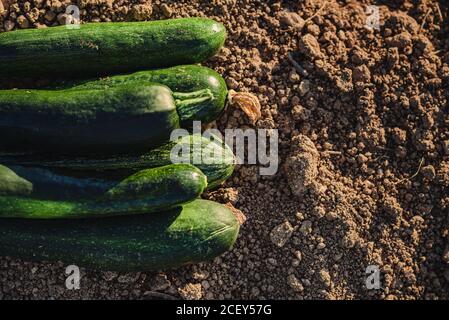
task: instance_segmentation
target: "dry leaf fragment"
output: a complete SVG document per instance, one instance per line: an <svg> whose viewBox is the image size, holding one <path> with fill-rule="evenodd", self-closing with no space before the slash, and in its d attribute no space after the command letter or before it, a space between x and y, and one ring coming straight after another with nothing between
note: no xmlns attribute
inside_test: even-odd
<svg viewBox="0 0 449 320"><path fill-rule="evenodd" d="M236 208L229 202L224 205L229 208L233 213L240 225L243 225L246 221L247 219L243 212Z"/></svg>
<svg viewBox="0 0 449 320"><path fill-rule="evenodd" d="M245 92L237 92L230 89L228 97L229 101L232 105L236 105L244 111L244 112L249 118L254 125L261 116L261 108L260 103L257 97L251 93Z"/></svg>

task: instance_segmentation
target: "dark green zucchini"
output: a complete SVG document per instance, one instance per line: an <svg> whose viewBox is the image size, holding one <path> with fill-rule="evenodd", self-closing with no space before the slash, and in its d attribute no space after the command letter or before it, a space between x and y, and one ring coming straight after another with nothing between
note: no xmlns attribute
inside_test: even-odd
<svg viewBox="0 0 449 320"><path fill-rule="evenodd" d="M86 219L74 220L70 222L55 220L46 221L19 219L4 219L0 224L0 256L5 256L36 261L61 261L65 263L106 271L120 271L125 272L159 270L177 267L187 264L210 260L230 249L238 236L239 224L231 211L223 205L204 200L196 200L170 211L156 214L96 219Z"/></svg>
<svg viewBox="0 0 449 320"><path fill-rule="evenodd" d="M191 201L200 196L207 185L207 180L200 170L191 165L185 164L175 164L141 171L117 184L100 198L93 200L85 200L75 199L71 201L59 201L16 196L0 196L0 218L56 219L98 217L102 217L151 213L169 209Z"/></svg>
<svg viewBox="0 0 449 320"><path fill-rule="evenodd" d="M35 167L15 165L8 165L8 169L21 179L30 184L30 191L25 194L32 198L39 199L53 200L96 199L104 195L109 190L118 184L119 179L110 179L105 175L87 175L82 176L76 175L72 175L64 169L51 169L43 167ZM2 195L24 195L24 193L13 192ZM0 184L5 185L10 185L10 183L2 183L0 179Z"/></svg>
<svg viewBox="0 0 449 320"><path fill-rule="evenodd" d="M185 160L194 165L198 168L207 176L209 189L216 187L232 175L236 161L232 150L222 141L217 137L212 134L212 139L206 138L199 134L193 135L185 136L176 141L169 142L159 147L139 155L119 155L101 158L83 157L68 157L49 159L47 155L35 155L31 154L17 155L0 155L0 162L9 166L14 165L41 167L56 169L68 170L73 175L86 175L91 178L95 172L95 176L109 177L111 179L120 179L146 168L156 167L171 164L172 162L171 153L175 150L185 150L188 155ZM211 150L217 150L217 153L214 164L202 158L198 159L194 156L200 154L206 155ZM21 176L31 179L29 176L23 175Z"/></svg>
<svg viewBox="0 0 449 320"><path fill-rule="evenodd" d="M69 29L63 26L41 29L31 29L0 33L0 78L75 78L85 78L91 76L125 73L141 70L201 62L216 54L223 45L226 37L226 31L223 25L210 19L200 18L185 18L146 22L130 22L90 23L81 25L79 29Z"/></svg>
<svg viewBox="0 0 449 320"><path fill-rule="evenodd" d="M42 150L49 151L54 154L88 154L117 153L143 150L160 145L169 139L172 130L179 127L179 119L171 90L165 86L156 84L142 86L129 85L99 90L62 90L58 91L38 90L0 90L0 150Z"/></svg>
<svg viewBox="0 0 449 320"><path fill-rule="evenodd" d="M226 99L228 92L226 83L222 77L216 72L209 68L196 65L184 65L163 69L157 69L139 72L127 75L119 75L81 83L77 82L66 83L63 87L75 90L94 89L101 89L119 85L128 84L140 85L148 82L153 83L159 83L167 86L174 92L173 94L176 101L177 109L181 122L185 126L191 126L192 121L201 121L204 123L208 123L218 118L224 109ZM182 102L192 96L191 92L201 92L201 90L208 90L212 93L213 99L205 99L199 100L195 103L188 103Z"/></svg>

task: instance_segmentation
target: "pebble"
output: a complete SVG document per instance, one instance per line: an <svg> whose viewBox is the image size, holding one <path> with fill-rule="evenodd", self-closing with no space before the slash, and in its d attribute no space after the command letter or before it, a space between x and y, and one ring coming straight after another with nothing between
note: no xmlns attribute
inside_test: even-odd
<svg viewBox="0 0 449 320"><path fill-rule="evenodd" d="M277 246L279 247L283 247L285 245L292 235L295 229L292 226L288 221L285 221L284 223L276 227L271 231L270 236L271 241Z"/></svg>
<svg viewBox="0 0 449 320"><path fill-rule="evenodd" d="M159 273L153 278L151 283L150 286L153 291L163 291L169 288L171 284L166 275L162 273Z"/></svg>
<svg viewBox="0 0 449 320"><path fill-rule="evenodd" d="M196 283L198 284L188 283L183 287L179 288L178 291L182 298L186 300L197 300L201 299L203 295L203 291L201 285L202 284Z"/></svg>
<svg viewBox="0 0 449 320"><path fill-rule="evenodd" d="M49 22L53 21L55 19L56 15L53 11L47 11L44 16L45 20L47 20Z"/></svg>
<svg viewBox="0 0 449 320"><path fill-rule="evenodd" d="M210 288L210 285L208 281L206 280L205 280L201 282L202 287L206 290Z"/></svg>
<svg viewBox="0 0 449 320"><path fill-rule="evenodd" d="M299 86L299 92L301 96L303 96L307 94L310 90L310 81L308 80L302 80Z"/></svg>
<svg viewBox="0 0 449 320"><path fill-rule="evenodd" d="M316 37L315 37L311 34L307 34L303 36L302 36L299 42L299 49L303 54L308 56L312 58L319 58L323 56L322 52L321 51L320 45Z"/></svg>
<svg viewBox="0 0 449 320"><path fill-rule="evenodd" d="M301 225L300 230L299 230L301 233L306 235L311 233L312 231L312 222L309 220L305 220Z"/></svg>
<svg viewBox="0 0 449 320"><path fill-rule="evenodd" d="M422 175L427 179L429 180L433 180L435 178L436 174L435 168L431 165L426 165L428 166L424 166L421 170Z"/></svg>
<svg viewBox="0 0 449 320"><path fill-rule="evenodd" d="M160 5L162 6L160 7L163 14L166 18L170 18L171 17L173 12L172 11L172 10L168 5L164 3L164 4Z"/></svg>
<svg viewBox="0 0 449 320"><path fill-rule="evenodd" d="M443 143L443 149L445 154L448 155L449 155L449 140L445 140Z"/></svg>
<svg viewBox="0 0 449 320"><path fill-rule="evenodd" d="M320 270L319 275L319 277L321 281L327 288L331 287L332 284L331 277L328 271L323 269L324 270Z"/></svg>
<svg viewBox="0 0 449 320"><path fill-rule="evenodd" d="M29 22L25 16L21 15L16 19L18 20L16 20L19 27L23 29L29 28L30 25Z"/></svg>
<svg viewBox="0 0 449 320"><path fill-rule="evenodd" d="M284 11L280 13L279 18L281 25L285 26L292 27L295 29L300 30L304 27L305 21L300 15L294 12L292 12Z"/></svg>
<svg viewBox="0 0 449 320"><path fill-rule="evenodd" d="M300 280L297 279L295 275L292 274L292 275L287 276L287 284L296 292L303 292L304 290L304 288L300 281Z"/></svg>
<svg viewBox="0 0 449 320"><path fill-rule="evenodd" d="M15 25L15 23L13 21L7 20L4 23L4 27L5 31L10 31L14 29Z"/></svg>

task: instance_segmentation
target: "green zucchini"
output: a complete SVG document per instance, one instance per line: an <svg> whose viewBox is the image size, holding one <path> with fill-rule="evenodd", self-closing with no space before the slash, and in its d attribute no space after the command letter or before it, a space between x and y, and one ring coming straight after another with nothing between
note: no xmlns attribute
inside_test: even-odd
<svg viewBox="0 0 449 320"><path fill-rule="evenodd" d="M117 185L119 179L110 179L106 176L94 175L94 174L82 176L76 175L72 175L65 170L59 169L52 169L43 167L33 166L8 165L9 170L21 179L26 181L30 186L30 191L26 193L20 193L16 192L3 194L4 195L27 195L35 199L58 200L89 199L95 199L104 195L110 189ZM9 183L2 183L0 176L0 184L7 185L12 185Z"/></svg>
<svg viewBox="0 0 449 320"><path fill-rule="evenodd" d="M224 109L226 99L228 92L226 83L222 77L216 72L209 68L197 65L184 65L163 69L158 69L143 71L127 75L119 75L81 83L77 82L65 83L64 88L70 88L74 90L93 89L101 89L124 84L132 84L137 85L147 83L159 83L165 85L171 89L175 98L179 117L181 122L185 126L191 126L192 121L200 121L204 123L208 123L217 119ZM197 92L202 90L209 90L212 94L213 98L200 100L196 103L183 103L186 99L186 93Z"/></svg>
<svg viewBox="0 0 449 320"><path fill-rule="evenodd" d="M122 86L100 90L62 90L58 91L38 90L0 90L0 150L42 150L65 154L87 154L116 153L143 150L160 145L169 139L171 131L179 127L179 119L171 90L165 86L157 84L142 86Z"/></svg>
<svg viewBox="0 0 449 320"><path fill-rule="evenodd" d="M0 225L0 256L7 256L35 261L61 261L65 263L106 271L120 271L125 272L159 270L177 267L187 264L210 260L230 249L238 236L239 225L231 210L222 205L206 200L196 200L179 208L158 214L96 219L80 219L69 222L57 220L44 221L19 219L4 219Z"/></svg>
<svg viewBox="0 0 449 320"><path fill-rule="evenodd" d="M82 24L79 29L69 29L65 26L40 29L31 29L0 33L0 78L18 78L22 77L35 78L81 78L91 76L125 73L141 70L201 62L216 54L223 45L226 37L226 31L223 25L210 19L200 18L185 18L146 22L128 22L94 23Z"/></svg>
<svg viewBox="0 0 449 320"><path fill-rule="evenodd" d="M200 170L191 165L185 164L175 164L141 171L119 183L99 198L94 200L85 200L75 199L71 201L60 201L14 196L0 196L0 218L56 219L118 216L150 213L169 209L191 201L200 196L207 185L207 180Z"/></svg>
<svg viewBox="0 0 449 320"><path fill-rule="evenodd" d="M178 140L169 142L157 148L151 150L139 155L129 154L95 158L91 157L66 157L49 159L47 155L35 155L31 154L13 155L0 154L0 163L11 165L31 166L67 170L72 175L86 175L90 177L94 176L105 176L115 179L120 179L146 168L157 167L170 164L172 163L171 154L173 150L178 149L185 150L188 155L185 160L198 168L207 176L209 189L215 188L232 175L236 161L232 150L222 141L216 135L211 135L212 139L204 137L200 134L195 134L182 137ZM217 158L212 160L216 162L206 161L203 158L197 159L198 154L206 155L211 150L217 150ZM31 177L25 176L23 177L31 179Z"/></svg>

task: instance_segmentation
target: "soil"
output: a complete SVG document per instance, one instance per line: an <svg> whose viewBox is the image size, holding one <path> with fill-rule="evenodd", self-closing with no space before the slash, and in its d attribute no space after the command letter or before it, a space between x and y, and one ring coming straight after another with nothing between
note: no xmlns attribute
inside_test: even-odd
<svg viewBox="0 0 449 320"><path fill-rule="evenodd" d="M257 165L241 165L221 189L206 194L205 198L232 204L247 216L235 248L214 261L163 272L123 274L82 270L81 289L72 291L65 288L65 265L22 262L5 257L0 259L0 299L75 299L79 298L150 299L157 292L187 299L449 299L448 189L449 183L449 40L448 5L447 1L409 0L383 1L338 1L334 0L268 1L215 0L209 2L175 1L79 0L82 21L111 21L157 19L193 16L205 16L225 23L229 34L225 50L206 63L224 76L231 90L253 92L260 100L262 116L255 125L238 109L229 107L216 124L218 128L262 128L279 130L281 166L276 176L260 176ZM62 14L71 1L29 0L2 0L5 8L0 20L2 31L17 28L50 26L63 22ZM380 290L366 287L367 268L373 265L380 269ZM367 5L376 5L380 12L380 28L367 28Z"/></svg>

